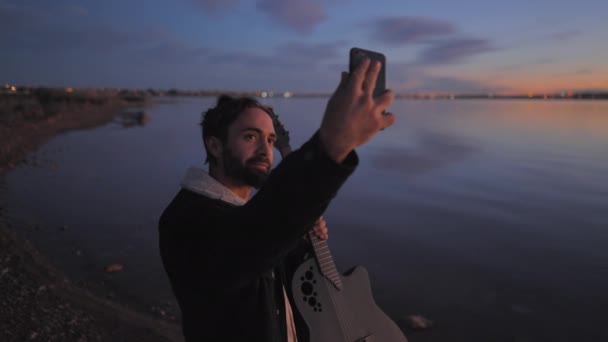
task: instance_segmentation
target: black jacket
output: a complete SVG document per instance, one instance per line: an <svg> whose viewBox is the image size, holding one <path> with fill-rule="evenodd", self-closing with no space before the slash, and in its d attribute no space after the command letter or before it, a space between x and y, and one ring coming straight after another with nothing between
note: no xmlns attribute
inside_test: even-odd
<svg viewBox="0 0 608 342"><path fill-rule="evenodd" d="M186 341L286 341L286 323L282 286L293 267L284 267L294 260L287 258L325 210L331 200L359 162L353 151L341 165L328 158L319 145L317 134L312 139L287 157L275 168L262 188L244 206L236 206L217 199L213 199L182 189L164 211L159 223L161 257L182 312L183 330ZM300 337L303 333L301 319L296 316L296 327ZM291 302L295 316L297 310Z"/></svg>

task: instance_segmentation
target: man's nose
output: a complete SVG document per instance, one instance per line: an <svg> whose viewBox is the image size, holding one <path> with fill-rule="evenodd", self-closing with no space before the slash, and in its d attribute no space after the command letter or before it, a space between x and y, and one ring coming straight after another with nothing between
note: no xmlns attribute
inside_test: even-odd
<svg viewBox="0 0 608 342"><path fill-rule="evenodd" d="M260 143L258 145L258 151L259 153L263 153L264 155L268 156L272 154L272 149L273 147L271 143L264 139L260 139Z"/></svg>

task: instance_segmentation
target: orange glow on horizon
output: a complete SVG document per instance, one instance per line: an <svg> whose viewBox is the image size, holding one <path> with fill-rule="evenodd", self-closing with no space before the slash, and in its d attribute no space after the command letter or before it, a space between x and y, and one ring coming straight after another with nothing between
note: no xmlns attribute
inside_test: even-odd
<svg viewBox="0 0 608 342"><path fill-rule="evenodd" d="M573 73L567 74L557 72L549 75L543 74L532 74L514 73L491 78L490 86L503 87L509 88L508 94L504 94L504 92L498 92L504 95L520 94L560 94L564 92L571 94L578 91L599 90L608 91L608 71L598 70L597 73L581 75Z"/></svg>
<svg viewBox="0 0 608 342"><path fill-rule="evenodd" d="M445 77L465 82L469 82L473 85L478 84L480 91L454 88L439 91L431 88L420 91L420 87L425 87L425 79L411 79L388 85L398 93L407 93L430 96L429 94L441 95L452 94L491 93L497 96L531 95L536 96L566 97L561 95L587 91L595 91L608 92L608 68L605 70L599 69L590 74L565 73L561 70L554 73L525 73L521 72L505 73L485 72L479 71L467 74L465 78L459 73L435 74L431 77Z"/></svg>

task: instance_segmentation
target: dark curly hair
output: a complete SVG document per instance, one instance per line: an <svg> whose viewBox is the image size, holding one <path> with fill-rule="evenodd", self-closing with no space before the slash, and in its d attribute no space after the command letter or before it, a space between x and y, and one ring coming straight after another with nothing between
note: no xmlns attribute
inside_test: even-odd
<svg viewBox="0 0 608 342"><path fill-rule="evenodd" d="M207 145L206 138L213 136L218 138L224 144L227 142L228 128L239 116L246 108L259 108L265 111L273 120L273 115L272 111L251 97L233 97L225 94L219 96L215 107L211 108L201 114L202 119L200 124L202 127L202 137L207 155L205 163L217 164L216 158L211 154Z"/></svg>

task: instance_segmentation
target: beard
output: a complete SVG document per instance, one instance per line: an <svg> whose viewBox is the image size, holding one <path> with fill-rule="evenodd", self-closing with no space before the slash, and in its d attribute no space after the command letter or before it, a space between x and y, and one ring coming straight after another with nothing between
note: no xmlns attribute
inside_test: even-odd
<svg viewBox="0 0 608 342"><path fill-rule="evenodd" d="M246 160L244 164L235 157L230 149L226 149L223 151L222 158L224 167L224 171L227 176L236 180L238 180L257 189L261 187L268 177L270 173L270 168L265 172L257 168L253 167L253 164L263 162L270 165L270 161L267 157L261 156L257 156Z"/></svg>

